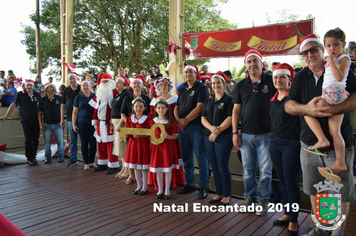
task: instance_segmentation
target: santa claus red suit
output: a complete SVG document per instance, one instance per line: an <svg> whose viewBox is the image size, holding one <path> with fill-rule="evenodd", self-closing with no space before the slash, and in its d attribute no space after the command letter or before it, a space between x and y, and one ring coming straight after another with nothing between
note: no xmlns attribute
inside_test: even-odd
<svg viewBox="0 0 356 236"><path fill-rule="evenodd" d="M118 93L115 87L115 83L111 75L106 73L101 73L98 78L97 82L98 86L97 87L96 96L88 102L94 108L94 112L92 120L92 124L95 128L95 132L94 135L97 141L98 145L98 152L99 156L98 161L98 166L94 171L99 171L106 170L106 173L109 174L115 173L119 167L118 156L113 155L112 153L114 138L114 127L110 121L111 117L111 102Z"/></svg>

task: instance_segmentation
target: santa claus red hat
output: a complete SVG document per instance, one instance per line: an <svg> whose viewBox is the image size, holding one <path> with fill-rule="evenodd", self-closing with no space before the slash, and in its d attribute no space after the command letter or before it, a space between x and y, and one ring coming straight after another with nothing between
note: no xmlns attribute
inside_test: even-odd
<svg viewBox="0 0 356 236"><path fill-rule="evenodd" d="M79 77L77 73L73 72L72 72L68 74L68 80L70 76L75 76L73 77L77 78L78 81Z"/></svg>
<svg viewBox="0 0 356 236"><path fill-rule="evenodd" d="M44 86L45 90L46 89L50 86L54 86L54 84L52 83L46 83Z"/></svg>
<svg viewBox="0 0 356 236"><path fill-rule="evenodd" d="M306 36L299 41L300 47L300 52L302 52L302 49L307 43L312 42L318 42L316 43L321 44L320 40L319 40L315 34L310 34Z"/></svg>
<svg viewBox="0 0 356 236"><path fill-rule="evenodd" d="M121 75L115 78L118 79L126 86L127 80L124 76Z"/></svg>
<svg viewBox="0 0 356 236"><path fill-rule="evenodd" d="M198 79L200 82L201 78L200 73L196 65L190 64L186 66L185 65L184 72L188 69L192 69L196 74L197 81Z"/></svg>
<svg viewBox="0 0 356 236"><path fill-rule="evenodd" d="M25 81L25 85L30 84L34 85L34 81L29 79L26 79Z"/></svg>
<svg viewBox="0 0 356 236"><path fill-rule="evenodd" d="M245 54L244 63L245 65L247 60L250 56L256 56L261 62L262 64L262 56L260 52L254 49L252 49L248 50Z"/></svg>
<svg viewBox="0 0 356 236"><path fill-rule="evenodd" d="M100 85L101 81L104 80L113 80L112 76L110 74L106 73L101 73L98 77L97 84Z"/></svg>
<svg viewBox="0 0 356 236"><path fill-rule="evenodd" d="M213 79L213 77L217 77L223 80L224 83L227 83L225 82L230 83L231 81L231 79L227 77L228 76L223 73L224 72L219 71L215 73L212 77Z"/></svg>
<svg viewBox="0 0 356 236"><path fill-rule="evenodd" d="M286 63L281 63L283 64L276 65L273 69L273 76L278 74L282 74L289 75L291 77L291 81L293 79L294 75L294 71L293 67Z"/></svg>
<svg viewBox="0 0 356 236"><path fill-rule="evenodd" d="M145 81L144 77L140 75L136 75L132 80L132 82L137 81L141 82L144 86L145 85Z"/></svg>
<svg viewBox="0 0 356 236"><path fill-rule="evenodd" d="M85 79L84 78L81 82L81 84L88 83L90 85L91 82Z"/></svg>

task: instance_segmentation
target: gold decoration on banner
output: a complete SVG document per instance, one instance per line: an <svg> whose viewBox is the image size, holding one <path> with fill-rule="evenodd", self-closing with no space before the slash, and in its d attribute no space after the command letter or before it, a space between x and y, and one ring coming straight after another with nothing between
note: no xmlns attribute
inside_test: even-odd
<svg viewBox="0 0 356 236"><path fill-rule="evenodd" d="M253 35L249 41L247 45L250 47L259 51L271 52L276 51L280 51L288 49L293 47L297 45L297 35L287 39L275 41L269 40L265 40Z"/></svg>
<svg viewBox="0 0 356 236"><path fill-rule="evenodd" d="M205 43L204 44L205 47L211 50L219 52L229 52L236 51L241 49L241 41L233 42L225 42L209 37Z"/></svg>
<svg viewBox="0 0 356 236"><path fill-rule="evenodd" d="M161 138L156 138L155 133L155 129L158 128L160 129L161 133L165 132L165 128L163 124L159 123L155 123L150 129L144 128L134 128L122 127L120 130L120 141L123 142L126 140L126 135L143 135L150 136L153 142L157 143L158 144L162 143L164 140L164 138L160 137Z"/></svg>

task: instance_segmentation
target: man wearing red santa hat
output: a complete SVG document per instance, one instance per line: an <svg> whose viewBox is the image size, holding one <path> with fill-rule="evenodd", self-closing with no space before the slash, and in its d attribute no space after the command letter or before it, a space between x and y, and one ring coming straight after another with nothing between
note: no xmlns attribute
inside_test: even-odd
<svg viewBox="0 0 356 236"><path fill-rule="evenodd" d="M112 153L114 138L114 127L110 121L111 117L111 103L114 98L118 92L115 88L116 85L111 75L106 73L101 73L98 78L97 82L98 86L97 87L96 95L89 103L94 109L94 113L92 121L92 125L95 127L95 131L94 135L98 143L98 151L99 155L98 162L98 167L93 170L97 171L101 171L106 170L106 174L112 174L116 172L119 167L118 156L113 155Z"/></svg>
<svg viewBox="0 0 356 236"><path fill-rule="evenodd" d="M13 102L9 107L4 117L0 117L0 120L3 121L10 115L16 106L17 103L19 103L20 116L20 120L23 128L25 139L25 154L27 158L29 165L37 165L36 154L39 142L40 129L38 119L38 104L41 98L40 94L34 91L34 80L25 80L25 90L17 93L15 98Z"/></svg>

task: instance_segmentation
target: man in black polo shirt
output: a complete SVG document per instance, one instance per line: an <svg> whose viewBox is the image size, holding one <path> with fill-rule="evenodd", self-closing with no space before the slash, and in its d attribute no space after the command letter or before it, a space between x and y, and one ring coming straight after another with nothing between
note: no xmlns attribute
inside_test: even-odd
<svg viewBox="0 0 356 236"><path fill-rule="evenodd" d="M179 140L181 148L182 157L184 164L186 185L177 193L182 194L195 191L193 149L199 165L199 175L200 179L199 182L200 190L198 198L202 199L207 197L209 181L209 165L204 146L204 129L201 123L201 115L204 104L209 95L207 87L198 81L200 77L199 71L195 65L187 65L184 70L184 74L187 81L179 93L179 95L174 112L175 117L179 125Z"/></svg>
<svg viewBox="0 0 356 236"><path fill-rule="evenodd" d="M60 117L60 109L62 101L61 97L54 94L55 87L52 83L48 83L44 86L46 91L46 96L42 98L39 103L38 111L38 118L41 131L43 131L43 135L45 144L45 158L46 156L45 165L51 162L52 155L51 152L51 144L53 133L58 146L58 162L63 162L64 156L64 150L63 129L60 123L61 118Z"/></svg>
<svg viewBox="0 0 356 236"><path fill-rule="evenodd" d="M356 200L355 189L353 179L353 162L354 154L352 129L350 113L356 110L356 79L354 74L349 72L347 79L346 89L350 94L349 98L342 103L336 105L323 107L319 106L318 102L321 98L323 80L325 67L324 48L322 44L315 35L308 35L300 41L301 43L300 50L303 58L307 65L305 69L297 73L293 81L285 107L286 112L292 115L317 117L324 133L330 143L329 148L321 148L320 151L328 155L325 158L318 155L312 154L301 149L301 163L303 174L303 189L304 193L310 195L310 199L314 214L316 211L316 198L317 190L313 185L325 180L318 172L318 167L323 167L332 165L335 161L335 153L332 138L329 133L328 124L328 117L334 114L344 114L343 121L341 127L341 133L345 142L345 162L348 170L335 174L340 177L342 186L340 190L341 196L341 214L347 215L349 211L350 202ZM306 148L317 143L317 138L310 129L304 118L301 118L301 131L300 136L302 148ZM329 232L321 229L315 226L310 232L310 236L315 234L321 235L329 235ZM343 235L343 231L346 224L347 217L341 227L333 231L333 235Z"/></svg>
<svg viewBox="0 0 356 236"><path fill-rule="evenodd" d="M74 98L79 94L80 90L80 86L77 82L78 78L78 76L72 72L68 76L69 81L70 85L63 90L62 102L61 109L61 126L65 128L64 121L64 115L66 112L66 117L68 130L70 137L70 150L71 152L70 159L66 165L68 167L72 166L77 165L77 157L78 147L77 143L78 137L78 133L74 132L73 128L72 127L72 117Z"/></svg>
<svg viewBox="0 0 356 236"><path fill-rule="evenodd" d="M25 154L27 158L29 165L37 165L36 155L39 142L39 136L40 132L38 120L38 104L41 98L40 94L34 91L34 80L25 80L25 90L17 93L15 98L13 102L9 107L7 111L5 116L1 117L0 120L3 121L10 115L16 106L17 102L19 104L20 116L20 120L23 128L25 139Z"/></svg>
<svg viewBox="0 0 356 236"><path fill-rule="evenodd" d="M272 164L269 152L270 132L271 125L269 113L270 104L270 100L277 91L273 84L272 77L262 72L262 56L257 50L251 49L245 53L245 63L246 67L249 72L249 76L238 83L235 91L233 100L234 104L232 119L233 131L233 142L236 147L241 150L243 169L243 175L245 191L244 194L246 198L245 205L250 205L258 199L258 205L262 206L263 211L256 211L256 215L265 215L267 212L267 204L271 194ZM257 162L259 167L259 181L256 193L256 168ZM241 137L238 129L241 116Z"/></svg>

